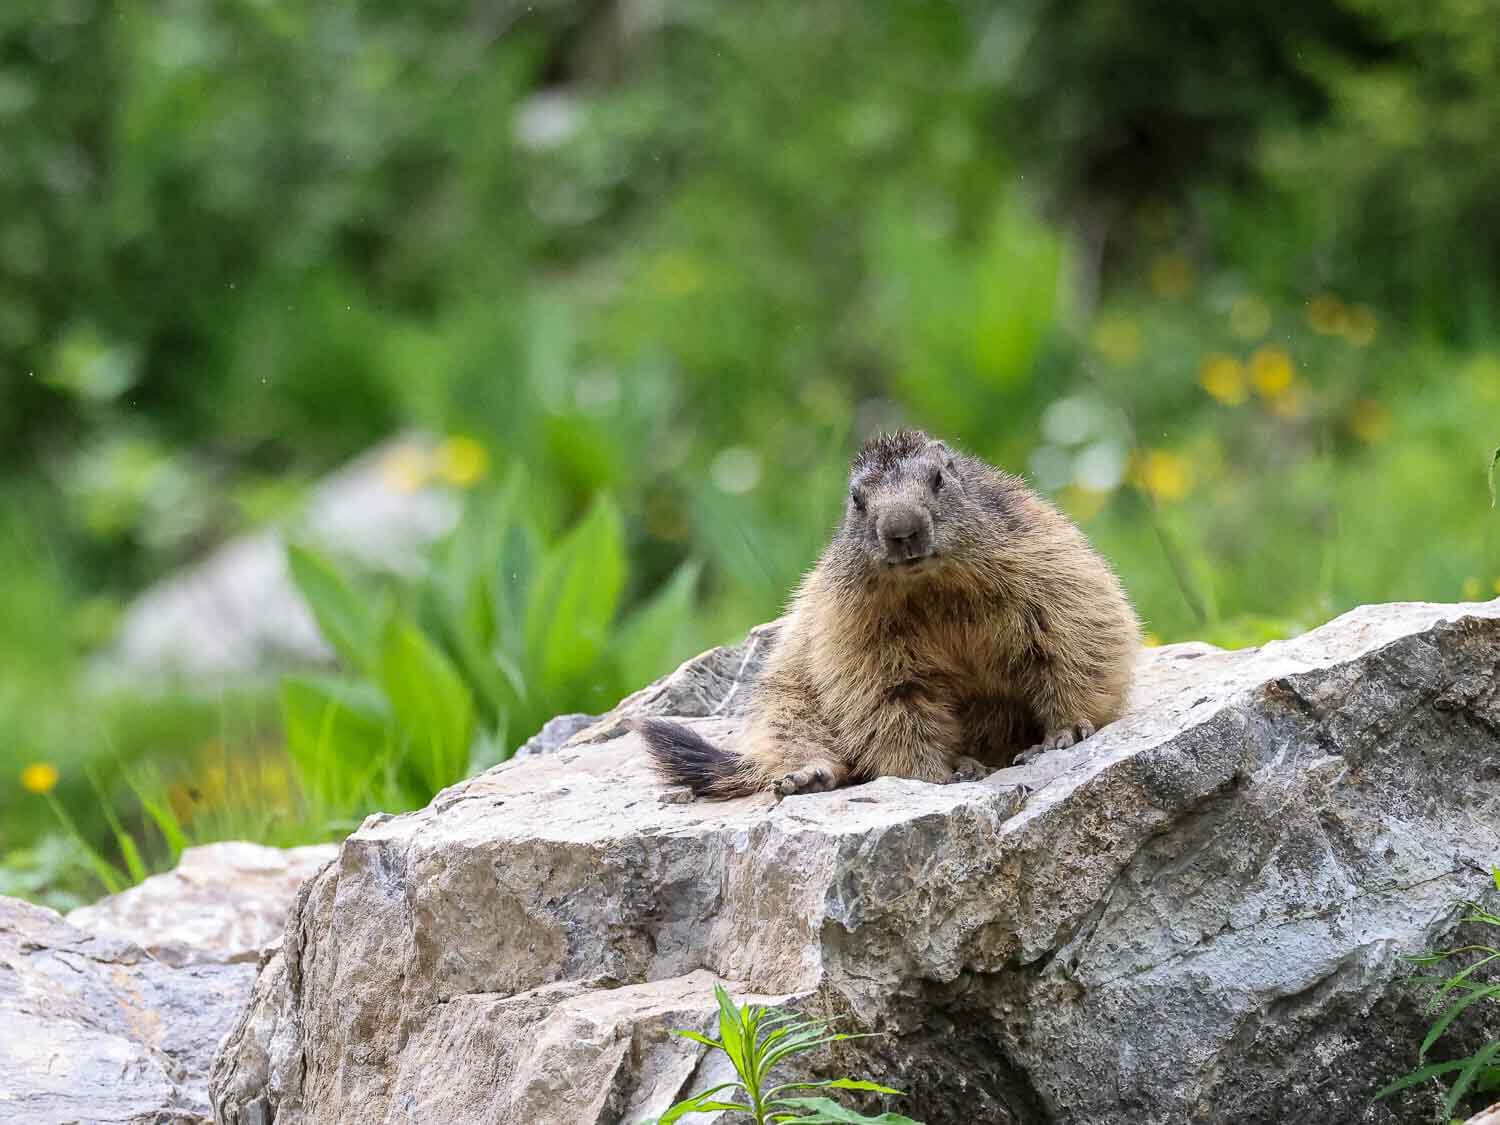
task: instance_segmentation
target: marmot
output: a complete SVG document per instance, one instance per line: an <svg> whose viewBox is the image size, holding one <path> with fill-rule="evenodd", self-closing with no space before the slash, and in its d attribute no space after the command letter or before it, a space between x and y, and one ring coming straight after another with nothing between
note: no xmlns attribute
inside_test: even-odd
<svg viewBox="0 0 1500 1125"><path fill-rule="evenodd" d="M1138 619L1117 577L1073 522L1029 489L1022 480L915 431L902 431L869 440L853 460L846 511L833 540L795 594L749 705L741 752L723 751L680 724L651 718L629 724L643 735L660 773L702 795L724 799L771 788L781 795L819 791L888 774L939 783L972 775L976 765L1002 768L1022 753L1070 746L1122 715L1141 635Z"/></svg>

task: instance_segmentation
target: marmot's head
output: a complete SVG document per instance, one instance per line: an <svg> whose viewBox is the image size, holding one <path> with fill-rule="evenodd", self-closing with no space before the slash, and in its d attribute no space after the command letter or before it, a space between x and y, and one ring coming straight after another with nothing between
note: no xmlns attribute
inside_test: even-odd
<svg viewBox="0 0 1500 1125"><path fill-rule="evenodd" d="M852 463L849 495L839 537L842 560L882 579L905 580L936 571L948 557L968 544L972 536L973 517L962 477L963 464L944 443L918 431L903 430L873 438L865 444Z"/></svg>

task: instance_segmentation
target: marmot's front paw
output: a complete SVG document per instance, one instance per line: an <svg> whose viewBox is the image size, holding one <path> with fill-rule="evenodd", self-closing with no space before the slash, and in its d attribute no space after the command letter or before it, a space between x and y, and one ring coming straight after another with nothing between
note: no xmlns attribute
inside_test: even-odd
<svg viewBox="0 0 1500 1125"><path fill-rule="evenodd" d="M818 761L809 764L786 774L775 784L775 792L782 797L803 793L812 793L828 791L837 787L844 779L847 774L847 769L841 769L830 762Z"/></svg>
<svg viewBox="0 0 1500 1125"><path fill-rule="evenodd" d="M1034 761L1043 754L1051 750L1071 747L1096 733L1094 726L1085 720L1074 725L1051 732L1040 742L1017 755L1013 764L1024 765Z"/></svg>
<svg viewBox="0 0 1500 1125"><path fill-rule="evenodd" d="M992 772L991 768L975 758L964 756L960 756L955 760L953 772L947 780L949 784L979 781L985 778Z"/></svg>

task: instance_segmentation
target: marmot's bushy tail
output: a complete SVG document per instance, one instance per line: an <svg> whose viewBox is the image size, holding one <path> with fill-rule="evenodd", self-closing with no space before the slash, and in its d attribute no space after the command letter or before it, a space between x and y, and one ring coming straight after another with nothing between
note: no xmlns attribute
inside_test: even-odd
<svg viewBox="0 0 1500 1125"><path fill-rule="evenodd" d="M750 794L762 788L757 775L743 756L718 748L686 726L661 719L649 718L628 721L624 725L642 735L658 771L668 782L689 786L696 796L727 798Z"/></svg>

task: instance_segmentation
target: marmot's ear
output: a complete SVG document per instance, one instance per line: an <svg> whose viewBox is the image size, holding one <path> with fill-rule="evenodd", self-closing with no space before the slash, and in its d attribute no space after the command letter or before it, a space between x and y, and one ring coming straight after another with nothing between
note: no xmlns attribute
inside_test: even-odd
<svg viewBox="0 0 1500 1125"><path fill-rule="evenodd" d="M944 441L933 438L925 447L924 452L940 458L944 467L949 468L953 467L954 459L952 452Z"/></svg>

